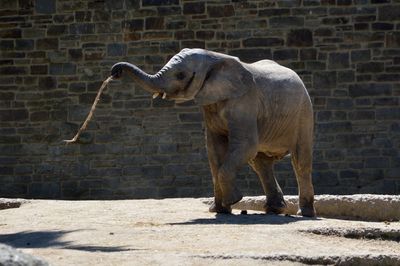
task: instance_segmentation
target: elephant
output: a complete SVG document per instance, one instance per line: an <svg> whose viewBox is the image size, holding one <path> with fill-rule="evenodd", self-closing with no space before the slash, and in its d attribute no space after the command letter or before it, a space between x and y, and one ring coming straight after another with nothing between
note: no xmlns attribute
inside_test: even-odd
<svg viewBox="0 0 400 266"><path fill-rule="evenodd" d="M235 180L238 170L247 163L258 175L266 196L265 212L279 214L285 212L286 205L281 188L274 177L273 164L289 154L298 184L299 204L298 215L312 217L316 215L314 206L314 192L311 175L312 167L312 153L314 120L311 100L303 82L295 72L271 60L263 60L252 63L243 63L236 57L199 48L191 49L185 48L171 58L163 68L154 74L148 74L136 66L127 62L119 62L112 66L111 73L114 80L126 74L144 89L153 94L153 98L160 96L164 99L173 100L178 103L192 100L201 107L205 123L206 146L213 183L214 200L209 211L219 213L231 213L231 206L242 199L242 195L237 186Z"/></svg>

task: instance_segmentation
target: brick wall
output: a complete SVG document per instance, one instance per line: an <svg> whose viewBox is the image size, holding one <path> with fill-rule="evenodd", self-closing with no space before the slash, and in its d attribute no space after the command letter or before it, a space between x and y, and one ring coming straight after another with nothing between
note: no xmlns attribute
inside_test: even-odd
<svg viewBox="0 0 400 266"><path fill-rule="evenodd" d="M63 146L60 140L72 137L84 119L103 79L108 76L111 65L122 60L134 63L153 73L183 47L199 47L235 55L248 62L269 58L293 69L301 75L312 97L316 118L314 178L316 193L400 193L400 107L400 3L396 0L305 0L249 1L233 0L211 1L159 0L1 0L0 8L0 197L21 197L79 199L205 196L213 194L203 136L204 128L199 108L191 103L176 104L159 99L155 100L128 80L113 82L103 96L88 131L82 136L80 145ZM292 194L298 192L289 160L285 160L276 166L277 176L285 192ZM262 194L257 178L245 166L237 179L245 194Z"/></svg>

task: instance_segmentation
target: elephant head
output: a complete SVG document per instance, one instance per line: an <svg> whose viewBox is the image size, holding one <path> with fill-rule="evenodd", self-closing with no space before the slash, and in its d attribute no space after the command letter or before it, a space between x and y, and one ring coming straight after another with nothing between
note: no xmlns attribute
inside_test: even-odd
<svg viewBox="0 0 400 266"><path fill-rule="evenodd" d="M161 94L163 99L175 100L177 103L192 100L201 105L206 105L232 98L236 98L242 96L254 82L252 74L247 70L245 66L238 58L214 52L207 51L202 49L184 49L169 60L169 61L160 71L153 75L148 74L144 72L135 65L125 62L119 62L112 67L111 72L114 79L120 78L125 73L132 77L134 81L146 90L153 94L153 99Z"/></svg>

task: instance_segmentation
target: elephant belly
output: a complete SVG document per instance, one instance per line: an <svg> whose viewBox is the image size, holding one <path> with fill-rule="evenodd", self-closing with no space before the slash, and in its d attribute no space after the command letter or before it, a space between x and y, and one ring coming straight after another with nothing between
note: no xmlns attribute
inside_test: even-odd
<svg viewBox="0 0 400 266"><path fill-rule="evenodd" d="M294 135L294 130L286 129L286 131L285 127L281 130L265 130L259 133L260 138L259 139L259 152L263 152L269 157L279 160L287 155L293 150L296 143L297 138L295 133Z"/></svg>
<svg viewBox="0 0 400 266"><path fill-rule="evenodd" d="M259 151L260 152L264 153L267 156L274 159L275 160L280 160L284 157L290 153L289 150L289 149L282 148L272 147L268 145L261 145Z"/></svg>

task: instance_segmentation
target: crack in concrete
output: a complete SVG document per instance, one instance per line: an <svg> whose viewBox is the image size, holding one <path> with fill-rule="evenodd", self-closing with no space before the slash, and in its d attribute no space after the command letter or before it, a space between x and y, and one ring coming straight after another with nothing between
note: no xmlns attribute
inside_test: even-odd
<svg viewBox="0 0 400 266"><path fill-rule="evenodd" d="M395 230L387 229L389 230L384 230L377 228L313 228L315 229L302 230L298 230L301 232L310 233L319 235L330 236L336 236L355 239L362 239L383 240L400 242L400 230Z"/></svg>
<svg viewBox="0 0 400 266"><path fill-rule="evenodd" d="M12 208L19 208L22 204L27 202L26 200L22 199L14 199L0 198L0 210Z"/></svg>
<svg viewBox="0 0 400 266"><path fill-rule="evenodd" d="M392 255L369 255L347 256L314 256L310 257L295 255L289 255L285 254L277 255L233 255L227 254L223 255L202 255L192 256L195 257L205 259L221 260L244 259L262 260L269 261L278 261L297 262L309 265L338 265L342 266L355 265L364 265L368 266L377 265L400 265L400 256Z"/></svg>

